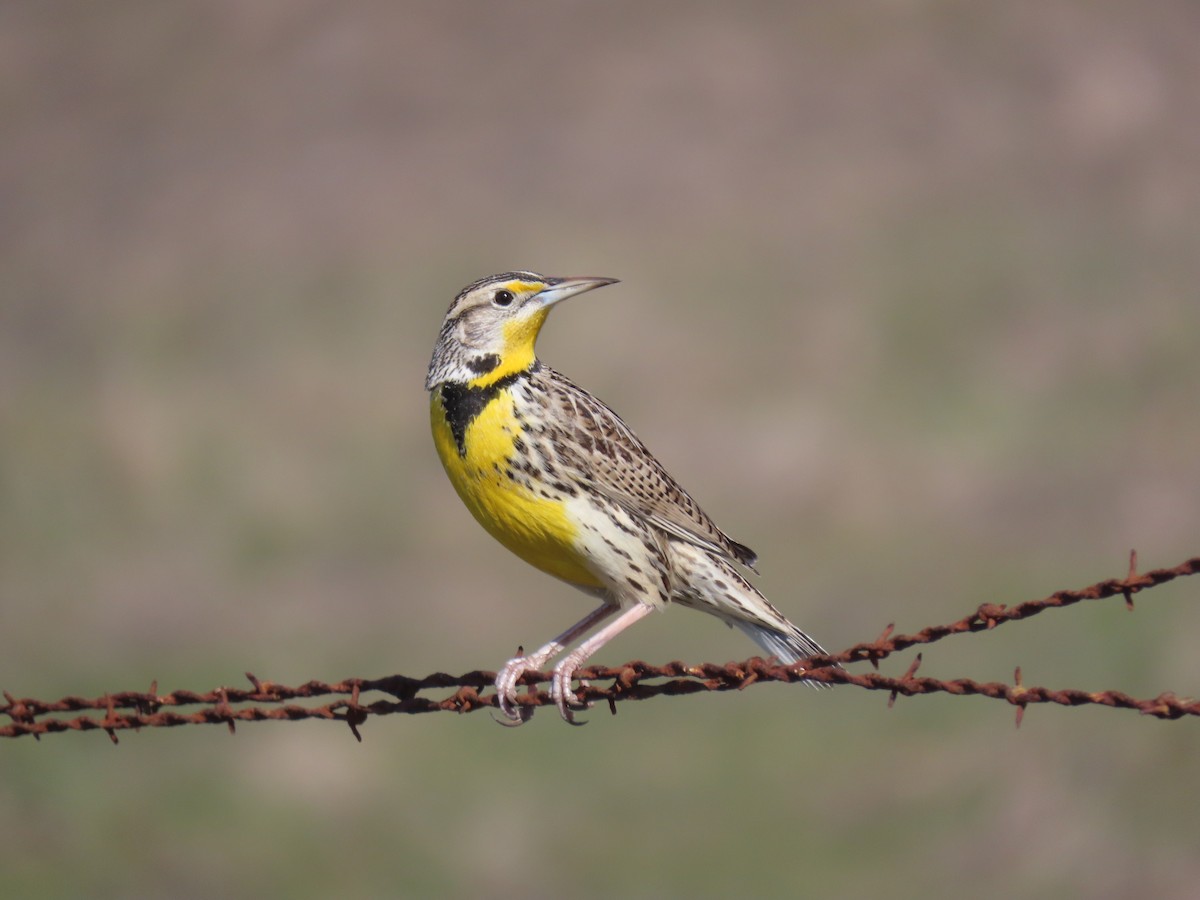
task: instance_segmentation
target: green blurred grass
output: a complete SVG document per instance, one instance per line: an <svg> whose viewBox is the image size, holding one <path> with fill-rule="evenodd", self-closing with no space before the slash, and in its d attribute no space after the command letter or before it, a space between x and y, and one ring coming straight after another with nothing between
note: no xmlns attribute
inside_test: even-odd
<svg viewBox="0 0 1200 900"><path fill-rule="evenodd" d="M765 593L831 648L959 617L983 602L1016 602L1121 573L1131 546L1151 568L1197 553L1197 207L1194 10L1181 2L1138 15L1117 4L877 11L875 20L764 3L755 15L722 8L454 10L424 7L213 6L190 14L120 2L101 17L10 9L3 44L5 141L0 264L0 687L37 698L148 687L207 689L251 672L281 682L490 667L575 620L588 603L494 547L456 502L429 447L421 378L442 312L463 282L513 266L621 277L624 284L557 311L541 341L542 356L613 404L727 530L761 552ZM4 746L0 864L11 896L380 896L960 895L965 878L979 896L1189 896L1194 884L1193 727L1106 710L1032 709L1014 732L1011 709L977 700L918 697L886 712L883 696L759 687L741 694L632 704L571 730L545 715L515 733L478 716L372 720L359 746L341 729L315 723L128 733L114 749L103 735L65 735ZM1195 693L1195 586L1185 582L1144 594L1133 616L1116 603L1083 606L931 648L922 672L1037 684ZM742 659L754 648L713 621L675 610L639 626L604 659Z"/></svg>

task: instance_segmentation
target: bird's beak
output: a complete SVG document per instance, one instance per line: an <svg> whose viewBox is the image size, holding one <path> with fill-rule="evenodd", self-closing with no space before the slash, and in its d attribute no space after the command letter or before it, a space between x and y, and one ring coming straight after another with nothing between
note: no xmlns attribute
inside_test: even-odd
<svg viewBox="0 0 1200 900"><path fill-rule="evenodd" d="M590 277L566 277L547 280L549 286L538 293L537 298L542 308L547 308L564 300L594 289L617 283L619 279Z"/></svg>

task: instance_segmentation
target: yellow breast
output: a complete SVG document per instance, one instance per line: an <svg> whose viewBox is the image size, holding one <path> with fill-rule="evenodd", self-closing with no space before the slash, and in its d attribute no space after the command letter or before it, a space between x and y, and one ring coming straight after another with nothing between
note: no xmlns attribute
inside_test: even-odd
<svg viewBox="0 0 1200 900"><path fill-rule="evenodd" d="M585 587L598 587L602 584L588 568L576 542L577 528L561 500L542 498L509 476L510 461L515 455L514 440L520 429L513 413L513 396L509 390L501 390L466 426L461 452L446 415L440 390L431 393L431 421L434 440L440 459L455 490L475 518L493 537L526 562L565 581Z"/></svg>

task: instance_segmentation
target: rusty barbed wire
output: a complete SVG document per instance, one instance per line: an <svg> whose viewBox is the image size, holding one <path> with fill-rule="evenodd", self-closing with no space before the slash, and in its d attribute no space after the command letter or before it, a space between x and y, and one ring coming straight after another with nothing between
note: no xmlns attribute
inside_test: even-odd
<svg viewBox="0 0 1200 900"><path fill-rule="evenodd" d="M1016 669L1013 684L916 676L923 657L919 653L902 677L891 677L875 671L857 674L834 665L868 661L875 666L890 655L919 644L930 644L949 636L986 630L1051 609L1121 595L1132 610L1134 594L1200 571L1200 556L1174 567L1138 574L1136 553L1131 553L1128 576L1012 606L987 604L952 624L929 626L915 633L895 635L890 624L875 641L853 645L840 653L809 659L807 667L775 665L758 657L736 663L688 665L677 661L658 666L635 660L618 667L592 666L579 670L581 700L606 703L615 715L617 702L716 691L740 690L757 683L809 680L889 692L889 707L897 697L936 693L982 696L1015 705L1018 726L1026 707L1033 704L1094 705L1130 709L1165 720L1200 715L1200 701L1164 693L1142 700L1114 690L1096 692L1023 686L1020 667ZM378 679L353 678L330 684L316 680L292 687L261 680L247 672L250 689L223 687L204 693L182 690L159 696L155 681L147 692L125 691L90 699L71 695L51 702L3 694L7 704L0 709L12 722L0 728L0 737L39 736L68 731L104 730L115 744L118 730L203 724L224 724L234 733L238 721L325 719L345 722L361 742L359 727L371 716L451 711L463 713L496 706L496 695L480 693L493 685L494 672L477 670L458 676L438 672L419 679L399 674ZM536 688L550 680L550 673L525 673L520 682L527 690L517 698L521 705L535 707L553 703L548 692ZM288 702L330 696L343 697L323 705L309 706ZM361 694L381 691L396 699L361 703ZM103 717L85 715L63 719L60 714L102 710ZM423 691L456 689L440 699L421 695ZM176 707L202 707L194 712L176 712Z"/></svg>

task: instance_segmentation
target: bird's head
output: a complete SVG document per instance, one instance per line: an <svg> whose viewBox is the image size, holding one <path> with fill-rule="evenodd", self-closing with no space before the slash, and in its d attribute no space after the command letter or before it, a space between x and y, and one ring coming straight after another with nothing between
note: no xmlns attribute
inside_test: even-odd
<svg viewBox="0 0 1200 900"><path fill-rule="evenodd" d="M469 285L458 294L445 316L427 375L426 389L431 390L444 382L484 386L514 372L525 370L535 362L535 341L551 307L561 301L593 289L615 283L617 279L584 277L549 277L526 271L515 271L485 277Z"/></svg>

